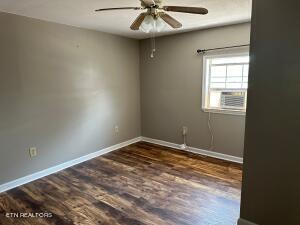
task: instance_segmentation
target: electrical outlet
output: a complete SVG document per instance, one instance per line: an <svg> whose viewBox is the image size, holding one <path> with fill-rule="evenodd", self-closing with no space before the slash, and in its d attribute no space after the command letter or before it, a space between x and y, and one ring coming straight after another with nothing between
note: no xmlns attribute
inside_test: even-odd
<svg viewBox="0 0 300 225"><path fill-rule="evenodd" d="M36 147L33 147L29 148L29 154L31 158L32 158L37 156L37 148Z"/></svg>
<svg viewBox="0 0 300 225"><path fill-rule="evenodd" d="M188 131L188 127L184 126L182 128L182 133L183 135L187 135Z"/></svg>
<svg viewBox="0 0 300 225"><path fill-rule="evenodd" d="M119 126L115 126L115 133L119 133Z"/></svg>

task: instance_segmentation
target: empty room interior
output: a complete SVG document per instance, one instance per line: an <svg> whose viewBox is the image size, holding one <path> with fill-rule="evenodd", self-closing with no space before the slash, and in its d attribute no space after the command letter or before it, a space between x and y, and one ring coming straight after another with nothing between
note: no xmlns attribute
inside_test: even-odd
<svg viewBox="0 0 300 225"><path fill-rule="evenodd" d="M299 61L300 37L299 3L292 0L281 1L277 0L92 0L0 0L0 225L237 225L299 225L300 175L299 165L300 65Z"/></svg>

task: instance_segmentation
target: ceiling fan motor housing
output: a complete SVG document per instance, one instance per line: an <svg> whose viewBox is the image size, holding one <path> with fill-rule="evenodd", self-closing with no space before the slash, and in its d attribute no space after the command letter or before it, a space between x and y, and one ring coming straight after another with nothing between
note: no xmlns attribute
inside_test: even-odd
<svg viewBox="0 0 300 225"><path fill-rule="evenodd" d="M160 8L162 4L162 0L141 0L141 6L144 8Z"/></svg>

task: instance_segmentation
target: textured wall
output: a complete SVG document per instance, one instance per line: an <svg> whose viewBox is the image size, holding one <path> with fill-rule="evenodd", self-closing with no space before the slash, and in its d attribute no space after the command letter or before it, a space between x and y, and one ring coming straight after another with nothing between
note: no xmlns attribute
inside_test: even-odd
<svg viewBox="0 0 300 225"><path fill-rule="evenodd" d="M137 41L97 32L27 18L8 14L0 13L0 115L0 184L10 181L15 179L110 146L135 137L140 136L140 92L139 69L139 45ZM30 160L27 149L32 146L38 148L39 153L37 157ZM114 130L115 125L119 125L120 132L116 134Z"/></svg>
<svg viewBox="0 0 300 225"><path fill-rule="evenodd" d="M176 143L182 143L182 139L181 130L183 125L188 126L189 130L188 137L188 144L193 147L204 149L208 149L210 144L210 134L207 125L208 114L202 111L201 105L202 97L202 57L196 54L197 48L206 49L204 48L222 47L249 43L250 35L250 23L223 27L188 33L157 38L156 44L157 50L156 57L150 60L150 41L146 40L142 41L140 46L141 56L141 79L142 135L148 137ZM215 147L214 151L235 156L242 157L243 153L244 136L245 116L217 114L212 114L212 122L215 138Z"/></svg>

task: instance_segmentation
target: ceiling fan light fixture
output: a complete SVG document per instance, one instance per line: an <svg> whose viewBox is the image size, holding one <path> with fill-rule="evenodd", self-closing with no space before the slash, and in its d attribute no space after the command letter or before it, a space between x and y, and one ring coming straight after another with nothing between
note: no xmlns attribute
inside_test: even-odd
<svg viewBox="0 0 300 225"><path fill-rule="evenodd" d="M168 26L162 18L158 17L156 20L156 28L157 32L161 32L166 30Z"/></svg>
<svg viewBox="0 0 300 225"><path fill-rule="evenodd" d="M154 18L152 15L147 15L149 16L146 16L140 27L140 30L146 33L155 33L164 31L167 27L167 24L159 17Z"/></svg>

